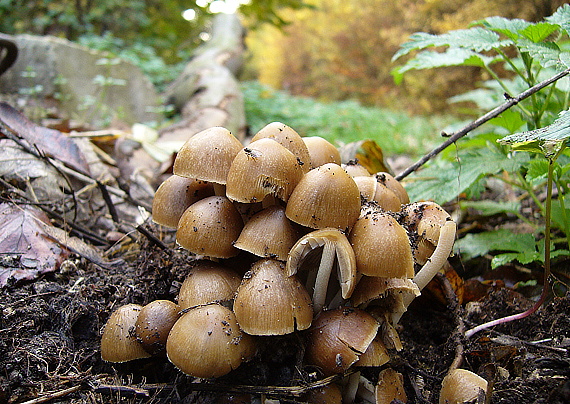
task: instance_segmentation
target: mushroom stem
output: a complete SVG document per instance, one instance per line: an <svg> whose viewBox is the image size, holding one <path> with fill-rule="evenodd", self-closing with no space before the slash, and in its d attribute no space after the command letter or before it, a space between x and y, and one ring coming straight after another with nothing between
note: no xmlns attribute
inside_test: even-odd
<svg viewBox="0 0 570 404"><path fill-rule="evenodd" d="M346 383L343 388L343 394L342 401L343 403L352 404L354 403L359 385L360 377L360 372L358 371L344 377Z"/></svg>
<svg viewBox="0 0 570 404"><path fill-rule="evenodd" d="M336 254L336 249L335 244L329 241L325 241L321 258L313 290L313 304L314 312L317 313L321 311L325 303L328 285Z"/></svg>
<svg viewBox="0 0 570 404"><path fill-rule="evenodd" d="M437 245L432 255L416 275L413 280L421 291L431 280L444 265L452 251L456 233L456 223L453 221L447 221L441 228Z"/></svg>
<svg viewBox="0 0 570 404"><path fill-rule="evenodd" d="M456 223L451 220L445 223L441 228L437 245L433 253L425 264L415 276L413 281L418 287L420 291L428 284L443 266L451 253L455 239L456 233ZM415 297L410 294L404 294L402 297L402 304L405 309L400 313L392 313L392 322L394 325L398 323L401 317Z"/></svg>

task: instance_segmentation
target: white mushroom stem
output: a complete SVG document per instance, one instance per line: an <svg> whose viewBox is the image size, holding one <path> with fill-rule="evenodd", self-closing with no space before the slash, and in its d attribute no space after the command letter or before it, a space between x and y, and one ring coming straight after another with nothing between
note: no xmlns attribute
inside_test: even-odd
<svg viewBox="0 0 570 404"><path fill-rule="evenodd" d="M329 241L325 241L319 266L314 286L313 295L313 304L314 312L317 313L321 311L324 306L327 294L327 290L336 254L336 247L334 243Z"/></svg>
<svg viewBox="0 0 570 404"><path fill-rule="evenodd" d="M354 403L359 385L360 377L361 376L359 371L358 371L344 377L346 378L344 379L345 385L343 386L342 401L343 403L352 404Z"/></svg>
<svg viewBox="0 0 570 404"><path fill-rule="evenodd" d="M413 280L421 291L435 276L443 266L451 254L456 234L456 222L449 220L441 227L437 245L433 253L428 260L416 275Z"/></svg>
<svg viewBox="0 0 570 404"><path fill-rule="evenodd" d="M360 398L361 402L367 403L374 404L376 403L375 390L375 386L368 380L364 376L360 376L358 388L357 393L357 397Z"/></svg>
<svg viewBox="0 0 570 404"><path fill-rule="evenodd" d="M456 222L449 220L441 227L437 245L433 253L425 264L415 276L413 281L418 287L420 291L431 281L444 265L451 254L456 234ZM394 325L398 323L401 317L406 310L410 303L414 300L415 296L408 294L404 294L402 297L402 301L403 309L401 313L392 313L392 320Z"/></svg>

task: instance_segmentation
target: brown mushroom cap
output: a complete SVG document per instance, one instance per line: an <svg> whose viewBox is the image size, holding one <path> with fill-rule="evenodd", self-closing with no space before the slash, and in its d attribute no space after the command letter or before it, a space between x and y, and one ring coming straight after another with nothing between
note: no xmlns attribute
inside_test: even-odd
<svg viewBox="0 0 570 404"><path fill-rule="evenodd" d="M316 136L311 137L304 137L302 138L309 152L312 169L328 163L334 163L340 165L341 163L341 158L340 153L334 145L322 137Z"/></svg>
<svg viewBox="0 0 570 404"><path fill-rule="evenodd" d="M352 160L348 162L341 165L344 170L351 176L353 177L360 176L369 176L371 175L367 168L360 164L355 160Z"/></svg>
<svg viewBox="0 0 570 404"><path fill-rule="evenodd" d="M253 335L283 335L310 327L312 320L313 312L309 295L305 288L295 276L289 277L285 274L285 268L282 262L269 259L263 259L253 264L250 272L245 275L235 297L234 310L237 319L242 329L247 333Z"/></svg>
<svg viewBox="0 0 570 404"><path fill-rule="evenodd" d="M378 367L384 365L390 361L390 357L387 349L380 335L376 335L368 347L365 352L360 355L358 361L354 363L354 367Z"/></svg>
<svg viewBox="0 0 570 404"><path fill-rule="evenodd" d="M152 217L154 222L161 225L172 228L176 228L179 220L185 210L191 205L197 201L206 197L214 195L214 189L212 184L207 182L197 180L192 178L188 178L172 175L161 184L157 190L154 197L152 207Z"/></svg>
<svg viewBox="0 0 570 404"><path fill-rule="evenodd" d="M253 356L255 349L252 338L241 331L232 311L218 304L213 304L194 308L182 315L172 328L168 337L166 345L166 350L168 358L178 369L191 376L202 378L211 378L223 376L239 366L245 360Z"/></svg>
<svg viewBox="0 0 570 404"><path fill-rule="evenodd" d="M124 362L136 359L150 357L151 355L145 351L132 332L140 312L141 312L142 306L135 304L127 304L116 309L111 315L105 325L101 341L101 355L103 360L109 362Z"/></svg>
<svg viewBox="0 0 570 404"><path fill-rule="evenodd" d="M275 258L282 261L286 261L291 248L299 238L299 232L290 220L285 216L285 208L277 205L273 205L257 213L247 222L234 245L238 249L244 250L261 257L271 258Z"/></svg>
<svg viewBox="0 0 570 404"><path fill-rule="evenodd" d="M364 353L376 335L379 325L371 315L360 309L348 308L339 308L334 310L322 312L314 321L309 333L306 354L308 363L319 366L326 376L338 373L342 373L358 360L359 356Z"/></svg>
<svg viewBox="0 0 570 404"><path fill-rule="evenodd" d="M398 212L401 208L401 201L397 195L383 184L377 181L376 177L368 176L355 176L354 180L359 189L362 199L368 202L375 201L379 207L386 211Z"/></svg>
<svg viewBox="0 0 570 404"><path fill-rule="evenodd" d="M389 404L396 400L400 400L397 402L407 403L407 397L404 390L403 375L400 373L390 368L388 368L381 371L378 377L378 382L375 390L376 404Z"/></svg>
<svg viewBox="0 0 570 404"><path fill-rule="evenodd" d="M338 164L328 163L307 172L292 193L286 208L286 214L289 219L304 226L316 229L331 227L338 228L344 231L350 229L359 216L360 208L360 194L357 186L352 177L347 174Z"/></svg>
<svg viewBox="0 0 570 404"><path fill-rule="evenodd" d="M303 397L303 402L314 404L342 404L342 393L340 387L337 385L332 383L325 386L312 389Z"/></svg>
<svg viewBox="0 0 570 404"><path fill-rule="evenodd" d="M236 255L240 252L232 245L237 239L243 227L243 220L231 201L222 196L212 196L203 199L193 204L183 213L178 225L176 237L179 244L186 249L196 254L219 258L228 258Z"/></svg>
<svg viewBox="0 0 570 404"><path fill-rule="evenodd" d="M371 204L364 206L361 214L348 237L353 247L356 256L357 270L365 275L389 278L410 278L414 276L414 266L411 246L405 229L398 223L394 217Z"/></svg>
<svg viewBox="0 0 570 404"><path fill-rule="evenodd" d="M451 220L450 215L439 205L434 202L428 201L409 203L403 207L404 219L410 230L415 231L421 238L426 240L435 246L438 242L441 227L449 220Z"/></svg>
<svg viewBox="0 0 570 404"><path fill-rule="evenodd" d="M216 302L223 302L233 299L241 280L240 276L234 271L221 264L206 260L203 260L196 263L189 273L186 277L180 288L178 296L178 304L181 310L200 305Z"/></svg>
<svg viewBox="0 0 570 404"><path fill-rule="evenodd" d="M221 184L225 184L229 168L236 154L241 150L243 146L240 141L236 138L226 129L222 127L212 127L196 134L186 141L179 151L174 162L173 172L177 175Z"/></svg>
<svg viewBox="0 0 570 404"><path fill-rule="evenodd" d="M340 230L333 228L326 228L311 232L300 238L291 249L288 256L286 270L288 276L294 275L300 270L309 270L311 274L308 278L307 289L313 290L313 302L315 311L319 312L323 308L327 295L335 295L338 287L329 288L329 280L332 274L336 274L336 280L340 285L341 294L344 299L350 298L356 284L356 261L354 252L347 238Z"/></svg>
<svg viewBox="0 0 570 404"><path fill-rule="evenodd" d="M263 138L249 144L236 155L230 167L227 179L226 194L229 199L239 202L248 203L261 202L267 195L272 195L284 201L288 200L291 193L303 176L303 170L296 156L279 143L269 138Z"/></svg>
<svg viewBox="0 0 570 404"><path fill-rule="evenodd" d="M268 124L254 135L251 141L254 142L260 139L267 138L275 140L287 149L292 152L295 157L298 158L299 163L304 172L308 172L311 167L311 160L308 149L302 137L294 130L290 127L280 122L273 122Z"/></svg>
<svg viewBox="0 0 570 404"><path fill-rule="evenodd" d="M480 391L487 392L487 381L481 377L474 373L465 369L454 369L445 376L442 383L439 400L439 404L458 404L466 402L470 402L477 399Z"/></svg>
<svg viewBox="0 0 570 404"><path fill-rule="evenodd" d="M135 324L135 333L138 340L146 351L154 355L164 351L167 337L172 327L178 318L180 309L176 303L166 300L156 300L149 303L142 308Z"/></svg>
<svg viewBox="0 0 570 404"><path fill-rule="evenodd" d="M400 200L401 204L408 204L410 201L407 192L401 183L393 177L390 173L384 172L379 172L373 175L373 176L377 181L385 186L396 194Z"/></svg>

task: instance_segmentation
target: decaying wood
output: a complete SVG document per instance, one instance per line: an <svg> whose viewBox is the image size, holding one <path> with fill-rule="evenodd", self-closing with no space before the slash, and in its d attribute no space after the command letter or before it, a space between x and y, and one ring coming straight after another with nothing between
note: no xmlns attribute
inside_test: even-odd
<svg viewBox="0 0 570 404"><path fill-rule="evenodd" d="M213 126L223 126L230 130L238 139L243 140L246 126L243 99L237 78L243 65L244 39L244 29L236 15L220 14L214 18L211 33L211 38L198 48L180 76L170 85L165 94L166 100L177 108L182 114L181 121L161 131L161 140L185 140L198 132Z"/></svg>

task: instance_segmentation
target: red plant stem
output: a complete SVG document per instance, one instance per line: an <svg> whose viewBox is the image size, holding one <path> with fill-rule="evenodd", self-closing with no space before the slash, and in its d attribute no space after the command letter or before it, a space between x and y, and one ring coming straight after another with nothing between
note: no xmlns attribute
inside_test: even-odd
<svg viewBox="0 0 570 404"><path fill-rule="evenodd" d="M550 230L551 210L552 188L553 167L554 159L549 158L549 165L547 185L547 195L545 209L545 243L544 252L545 256L544 263L544 277L542 293L536 303L530 308L524 312L508 316L490 321L477 326L469 330L465 333L465 337L468 338L480 331L491 327L497 325L524 318L536 312L542 305L545 301L549 291L550 291Z"/></svg>

